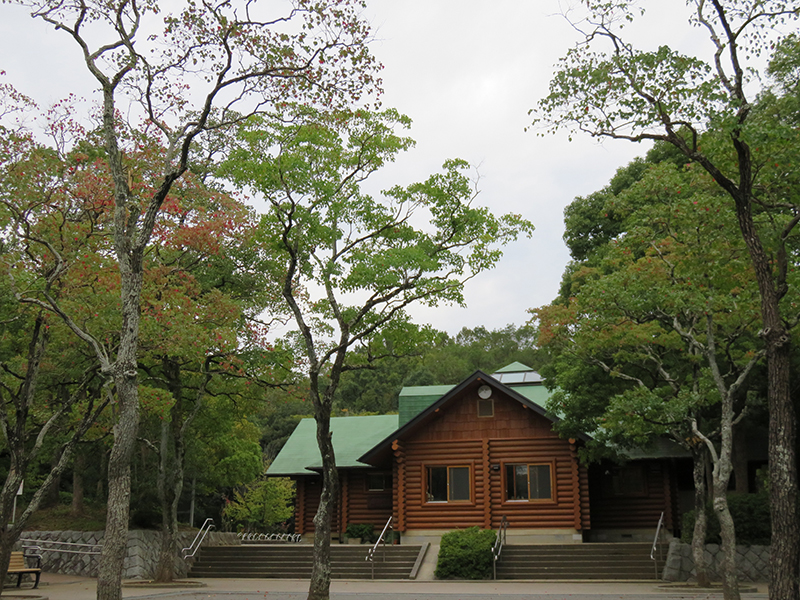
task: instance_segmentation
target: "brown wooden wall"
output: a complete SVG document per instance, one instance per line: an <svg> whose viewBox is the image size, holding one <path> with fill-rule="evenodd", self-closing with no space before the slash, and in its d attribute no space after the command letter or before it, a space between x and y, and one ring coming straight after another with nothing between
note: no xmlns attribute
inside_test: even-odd
<svg viewBox="0 0 800 600"><path fill-rule="evenodd" d="M393 493L391 489L381 492L371 492L367 490L366 471L359 471L340 470L340 497L334 512L332 523L332 532L343 532L349 523L373 524L379 531L392 514L392 499ZM314 532L313 520L319 505L321 486L321 477L301 477L297 479L296 526L296 532L302 534Z"/></svg>
<svg viewBox="0 0 800 600"><path fill-rule="evenodd" d="M403 531L425 529L449 529L476 526L497 529L503 515L507 516L511 528L562 528L580 530L611 528L654 528L663 509L667 528L672 530L674 486L668 464L663 461L636 461L642 470L644 486L637 494L619 495L604 477L616 467L601 464L587 469L578 462L576 443L556 437L549 419L496 391L494 395L494 416L477 417L477 395L474 389L439 409L431 419L392 444L393 455L392 490L378 493L367 491L366 470L340 470L341 500L334 517L333 531L343 531L349 523L369 523L381 528L391 514L396 530ZM505 464L551 464L554 496L552 500L506 501ZM465 466L470 468L471 499L463 502L427 502L425 495L425 466ZM313 518L319 503L320 479L309 477L297 480L297 533L313 532Z"/></svg>
<svg viewBox="0 0 800 600"><path fill-rule="evenodd" d="M341 496L341 531L345 530L348 524L373 524L379 533L392 513L393 490L389 489L381 492L368 490L367 485L366 471L343 471L339 472L342 483Z"/></svg>
<svg viewBox="0 0 800 600"><path fill-rule="evenodd" d="M394 444L395 458L395 487L399 493L394 512L398 530L421 529L445 529L474 526L497 528L503 515L508 516L510 528L586 528L591 527L586 470L578 464L575 445L560 439L553 433L550 421L514 400L495 394L494 417L477 417L477 395L468 392L465 398L442 408L436 418L406 440L399 440ZM550 463L553 476L554 500L510 501L505 500L505 467L507 463ZM425 466L468 466L471 473L471 498L469 502L430 503L425 498Z"/></svg>
<svg viewBox="0 0 800 600"><path fill-rule="evenodd" d="M627 529L642 528L656 528L661 512L665 512L665 526L672 531L673 525L673 484L668 462L656 460L645 460L628 463L628 467L638 468L642 470L645 485L641 491L624 495L614 491L611 479L620 467L607 463L590 467L589 487L592 503L592 529L621 528Z"/></svg>

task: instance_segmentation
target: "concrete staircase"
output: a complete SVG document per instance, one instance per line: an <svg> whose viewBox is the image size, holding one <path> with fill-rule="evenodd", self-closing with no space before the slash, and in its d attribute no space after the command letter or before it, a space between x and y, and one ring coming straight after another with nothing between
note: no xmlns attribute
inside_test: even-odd
<svg viewBox="0 0 800 600"><path fill-rule="evenodd" d="M655 563L650 558L651 545L646 543L584 543L586 544L544 545L505 545L497 565L497 579L573 580L657 580ZM659 577L663 568L663 559L658 564Z"/></svg>
<svg viewBox="0 0 800 600"><path fill-rule="evenodd" d="M313 546L309 544L295 543L251 544L236 546L216 546L202 547L189 573L189 577L200 578L265 578L308 579L311 573ZM374 561L374 578L379 579L409 579L420 552L422 546L396 545L386 547L386 561L383 560L383 547L379 548ZM370 546L366 545L335 545L331 546L332 578L367 579L372 578L372 564L365 560Z"/></svg>

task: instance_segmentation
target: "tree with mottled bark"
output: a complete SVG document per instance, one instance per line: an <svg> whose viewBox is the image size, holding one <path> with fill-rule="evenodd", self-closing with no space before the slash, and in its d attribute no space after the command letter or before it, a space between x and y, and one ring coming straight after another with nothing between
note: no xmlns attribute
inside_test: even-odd
<svg viewBox="0 0 800 600"><path fill-rule="evenodd" d="M330 423L332 404L342 374L389 355L402 355L411 351L424 329L413 325L405 309L413 304L463 303L463 282L494 266L501 256L499 247L532 230L532 226L518 215L493 216L487 209L474 206L476 191L466 174L468 164L454 159L445 163L444 170L421 183L395 187L374 198L363 191L361 184L368 176L411 145L411 140L395 133L395 129L409 126L410 121L393 110L376 113L359 110L321 112L290 104L277 118L253 121L241 132L242 143L222 172L243 188L253 190L268 203L261 222L264 255L261 266L280 288L297 330L291 337L304 361L317 428L316 436L321 458L322 486L320 504L314 519L314 558L308 599L321 600L329 598L331 521L340 490Z"/></svg>
<svg viewBox="0 0 800 600"><path fill-rule="evenodd" d="M561 301L535 311L539 327L539 342L553 359L542 371L553 390L550 409L563 417L556 426L567 437L583 431L594 437L587 449L596 456L604 451L647 446L656 436L666 435L691 452L695 462L695 505L705 513L705 463L710 458L714 508L720 520L725 559L735 559L735 534L727 503L727 489L731 474L734 426L744 417L751 372L763 355L758 337L758 292L742 239L735 230L733 211L705 173L667 163L652 166L639 181L617 195L610 195L601 210L614 213L620 220L619 235L598 247L595 259L570 272L574 279L566 305ZM726 598L738 598L735 562L727 561L722 572ZM699 519L693 545L700 579L703 573L704 522Z"/></svg>
<svg viewBox="0 0 800 600"><path fill-rule="evenodd" d="M761 182L791 168L770 156L770 150L793 136L789 125L774 119L770 128L761 127L752 97L752 65L767 52L785 27L788 33L800 13L795 3L782 0L691 0L691 22L711 44L711 56L706 60L682 54L666 45L644 52L626 41L624 33L644 12L638 4L626 0L588 1L585 20L570 19L583 38L561 61L550 86L550 94L538 103L535 124L548 124L551 130L564 128L598 137L633 141L660 140L672 145L709 174L734 205L739 229L746 245L758 285L761 305L761 331L767 358L769 425L770 489L772 537L770 569L770 596L786 600L800 599L800 525L796 447L796 416L790 390L791 343L789 330L797 319L797 312L781 303L787 292L790 254L787 250L800 217L793 197L763 189ZM709 130L723 133L725 144L708 148L700 144L702 133ZM753 215L762 208L779 215L763 227Z"/></svg>
<svg viewBox="0 0 800 600"><path fill-rule="evenodd" d="M110 3L96 0L19 0L19 4L32 8L32 17L41 19L73 39L83 64L97 83L101 101L100 127L113 187L114 211L114 250L121 283L121 323L118 346L109 348L54 303L47 307L57 312L77 336L94 349L104 375L113 381L119 410L114 428L114 442L108 464L108 501L106 531L98 577L97 596L100 600L119 600L128 529L131 457L139 424L138 365L141 296L145 254L153 239L153 228L175 182L188 170L193 143L211 130L218 130L248 114L290 99L335 106L354 101L375 87L376 64L366 48L370 29L359 16L360 2L347 0L329 5L308 0L294 0L278 15L258 3L224 1L181 4L163 17L155 0L115 0ZM144 134L159 140L166 150L160 168L135 179L132 170L140 153L136 144L121 133L121 114L141 118Z"/></svg>

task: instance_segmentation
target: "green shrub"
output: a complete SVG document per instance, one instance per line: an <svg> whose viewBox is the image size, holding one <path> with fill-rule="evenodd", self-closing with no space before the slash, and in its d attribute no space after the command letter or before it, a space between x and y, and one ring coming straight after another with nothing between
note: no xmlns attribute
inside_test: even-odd
<svg viewBox="0 0 800 600"><path fill-rule="evenodd" d="M728 502L735 528L737 544L760 545L766 545L770 543L771 535L769 501L765 493L753 494L729 494ZM710 502L706 507L707 525L706 543L720 543L720 526ZM695 511L689 511L682 516L681 542L691 543L695 519Z"/></svg>
<svg viewBox="0 0 800 600"><path fill-rule="evenodd" d="M364 541L370 543L376 541L374 530L374 525L370 524L354 524L350 523L345 530L346 535L351 538L360 538Z"/></svg>
<svg viewBox="0 0 800 600"><path fill-rule="evenodd" d="M477 527L453 531L442 536L441 543L435 575L437 579L488 579L492 577L492 567L493 559L491 550L496 536L493 530L482 530Z"/></svg>
<svg viewBox="0 0 800 600"><path fill-rule="evenodd" d="M228 529L251 531L268 532L274 531L279 528L279 524L291 517L293 513L292 498L294 492L292 482L285 478L269 478L253 482L245 488L243 492L234 489L234 499L227 503L223 511L223 517Z"/></svg>

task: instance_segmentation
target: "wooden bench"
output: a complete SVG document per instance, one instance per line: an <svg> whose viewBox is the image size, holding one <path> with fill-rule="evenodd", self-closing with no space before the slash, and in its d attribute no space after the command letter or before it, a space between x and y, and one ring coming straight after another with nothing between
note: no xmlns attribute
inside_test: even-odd
<svg viewBox="0 0 800 600"><path fill-rule="evenodd" d="M38 588L41 572L41 557L36 555L29 556L29 558L35 558L37 566L32 568L27 566L25 561L26 557L23 552L12 552L8 569L8 574L17 574L18 576L17 587L20 587L23 574L35 574L35 582L33 588L34 589Z"/></svg>

